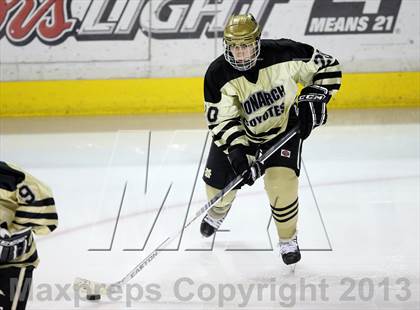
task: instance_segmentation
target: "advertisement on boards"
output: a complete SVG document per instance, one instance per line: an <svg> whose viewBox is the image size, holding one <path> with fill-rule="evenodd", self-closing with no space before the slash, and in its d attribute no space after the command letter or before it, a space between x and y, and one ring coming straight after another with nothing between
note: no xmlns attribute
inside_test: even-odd
<svg viewBox="0 0 420 310"><path fill-rule="evenodd" d="M252 13L263 27L263 38L287 38L311 44L338 57L349 72L367 71L418 71L417 52L419 48L419 22L420 2L408 0L260 0L90 0L8 0L0 2L0 58L2 80L45 79L70 79L201 76L211 60L222 53L223 26L231 14Z"/></svg>

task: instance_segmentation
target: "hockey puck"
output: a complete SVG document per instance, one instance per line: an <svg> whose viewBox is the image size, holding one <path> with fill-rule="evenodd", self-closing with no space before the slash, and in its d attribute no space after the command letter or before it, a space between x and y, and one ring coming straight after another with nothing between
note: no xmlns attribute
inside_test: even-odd
<svg viewBox="0 0 420 310"><path fill-rule="evenodd" d="M99 300L101 299L101 295L97 294L90 294L92 295L88 295L86 296L87 300L92 301Z"/></svg>

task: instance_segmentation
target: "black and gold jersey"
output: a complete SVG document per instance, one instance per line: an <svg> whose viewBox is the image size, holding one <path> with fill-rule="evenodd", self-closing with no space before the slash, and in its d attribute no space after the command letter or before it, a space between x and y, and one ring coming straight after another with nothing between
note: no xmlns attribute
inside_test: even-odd
<svg viewBox="0 0 420 310"><path fill-rule="evenodd" d="M0 222L6 222L8 229L11 233L30 227L35 234L40 235L48 234L57 228L58 219L54 201L50 188L28 173L13 165L0 161ZM14 266L37 266L39 262L35 242L33 242L29 251L15 260L7 263L0 264L0 268L4 268Z"/></svg>
<svg viewBox="0 0 420 310"><path fill-rule="evenodd" d="M298 85L307 86L312 84L321 85L327 88L332 96L340 87L342 74L337 60L333 57L323 53L309 45L285 39L277 40L261 40L261 50L259 58L255 66L250 70L243 72L236 70L221 56L212 62L206 73L204 81L204 90L205 108L208 125L216 145L226 152L230 148L238 144L247 145L251 143L263 143L272 139L284 131L288 123L289 112L294 103L298 90Z"/></svg>

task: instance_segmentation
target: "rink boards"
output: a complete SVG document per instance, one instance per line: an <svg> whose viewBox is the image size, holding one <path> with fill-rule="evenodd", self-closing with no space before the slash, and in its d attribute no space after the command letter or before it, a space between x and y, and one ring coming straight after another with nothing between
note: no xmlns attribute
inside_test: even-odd
<svg viewBox="0 0 420 310"><path fill-rule="evenodd" d="M107 80L51 81L0 82L2 104L1 102L0 116L14 116L97 115L179 113L203 112L203 78L157 78L149 79ZM364 74L360 73L344 74L343 79L342 89L328 107L333 108L373 108L396 107L415 107L420 105L420 72L402 72L398 73L376 73Z"/></svg>

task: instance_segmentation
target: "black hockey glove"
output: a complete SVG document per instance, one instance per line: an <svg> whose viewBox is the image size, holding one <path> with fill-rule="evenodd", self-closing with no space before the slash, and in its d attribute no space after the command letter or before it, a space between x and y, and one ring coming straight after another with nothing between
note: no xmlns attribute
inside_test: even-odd
<svg viewBox="0 0 420 310"><path fill-rule="evenodd" d="M11 233L7 230L7 225L3 222L0 226L0 263L6 263L12 261L26 253L30 250L33 238L31 228L29 227L17 232Z"/></svg>
<svg viewBox="0 0 420 310"><path fill-rule="evenodd" d="M317 85L311 85L302 89L300 94L297 99L299 112L298 115L300 131L302 139L306 139L310 135L312 130L317 127L326 123L327 119L327 104L331 96L330 96L327 88Z"/></svg>
<svg viewBox="0 0 420 310"><path fill-rule="evenodd" d="M236 146L229 151L228 158L234 171L237 175L241 175L245 173L243 176L243 180L242 184L253 185L256 179L257 179L264 173L262 165L255 161L252 165L249 164L248 159L246 155L245 147L240 146Z"/></svg>

